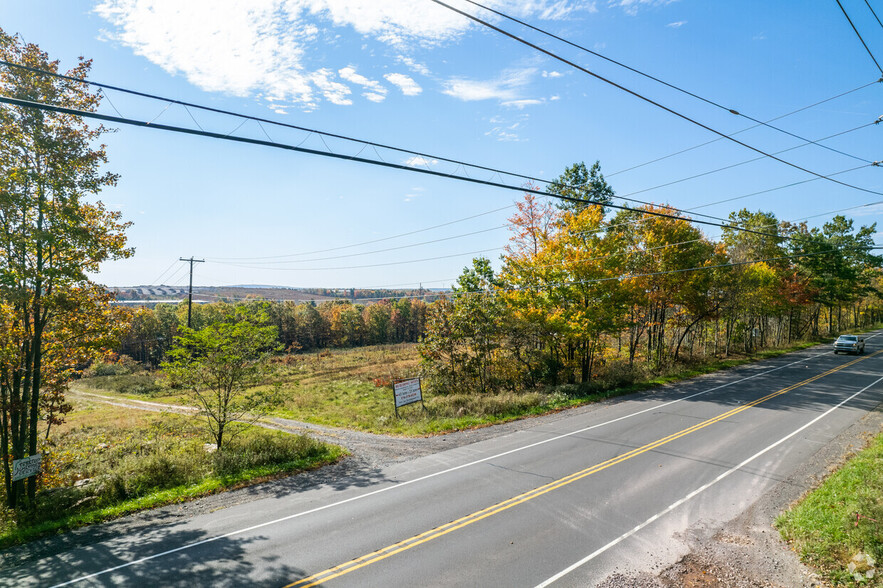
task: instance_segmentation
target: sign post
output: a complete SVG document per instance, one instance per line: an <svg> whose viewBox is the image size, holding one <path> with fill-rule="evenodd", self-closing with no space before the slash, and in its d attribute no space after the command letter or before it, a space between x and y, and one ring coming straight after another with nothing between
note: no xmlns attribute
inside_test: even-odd
<svg viewBox="0 0 883 588"><path fill-rule="evenodd" d="M13 461L12 481L16 481L36 475L40 473L41 465L41 454L36 454L25 458Z"/></svg>
<svg viewBox="0 0 883 588"><path fill-rule="evenodd" d="M422 404L425 411L425 406L423 403L421 383L420 378L408 379L395 381L393 386L394 390L395 412L397 418L399 418L398 407L418 402Z"/></svg>

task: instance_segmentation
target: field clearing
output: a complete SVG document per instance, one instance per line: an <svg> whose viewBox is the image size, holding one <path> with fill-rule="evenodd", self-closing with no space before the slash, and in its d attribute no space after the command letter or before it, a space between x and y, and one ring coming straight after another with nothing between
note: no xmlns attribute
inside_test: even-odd
<svg viewBox="0 0 883 588"><path fill-rule="evenodd" d="M395 415L392 387L393 380L417 377L420 373L418 344L399 344L281 355L274 358L272 381L281 387L283 401L268 414L293 420L383 434L423 436L494 424L580 405L735 366L812 345L801 343L790 348L765 351L752 358L735 358L679 367L675 370L623 385L598 380L587 386L566 385L553 389L481 394L434 394L424 387L425 411L420 403L399 408L399 419ZM190 402L183 391L170 389L163 381L160 373L142 373L119 376L101 376L77 381L75 388L108 396L186 406Z"/></svg>

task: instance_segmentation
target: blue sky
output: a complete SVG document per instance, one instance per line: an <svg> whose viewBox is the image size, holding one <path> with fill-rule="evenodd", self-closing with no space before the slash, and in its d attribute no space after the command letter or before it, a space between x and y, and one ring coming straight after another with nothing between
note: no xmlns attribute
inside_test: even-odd
<svg viewBox="0 0 883 588"><path fill-rule="evenodd" d="M92 80L552 180L573 162L598 160L616 193L721 217L738 208L768 211L790 221L883 200L882 196L818 180L721 204L708 204L814 178L769 158L650 191L646 189L757 157L754 152L724 140L629 171L621 171L716 138L713 134L425 0L108 0L72 2L31 0L0 3L0 27L46 49L67 70L79 55L94 59ZM401 171L268 148L123 126L106 137L111 169L123 176L101 199L134 223L128 234L136 253L132 259L105 264L96 279L108 285L186 284L186 265L175 260L192 255L207 261L196 266L196 285L269 284L299 287L446 287L478 252L496 261L508 239L505 224L519 193ZM689 0L494 1L487 4L687 90L763 121L879 80L880 74L835 2L701 2ZM871 191L883 192L883 169L862 162L883 160L883 125L871 125L883 112L883 84L877 83L773 123L812 140L868 125L824 142L852 158L810 145L782 153L781 158L824 175L863 165L836 178ZM363 148L301 132L264 126L110 92L101 112L257 138L354 155ZM455 0L451 2L721 132L734 134L752 123ZM862 0L840 0L879 62L883 59L883 30ZM801 145L801 141L765 127L735 135L742 141L771 153ZM360 155L460 174L457 166L368 149ZM883 206L870 206L844 213L860 224L879 222ZM468 170L470 176L491 179L491 174ZM883 3L871 1L878 16L883 16ZM815 226L830 217L810 218Z"/></svg>

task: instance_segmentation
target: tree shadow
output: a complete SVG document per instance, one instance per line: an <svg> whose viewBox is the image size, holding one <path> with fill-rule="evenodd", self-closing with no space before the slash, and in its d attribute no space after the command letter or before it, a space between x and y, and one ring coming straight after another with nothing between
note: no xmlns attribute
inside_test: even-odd
<svg viewBox="0 0 883 588"><path fill-rule="evenodd" d="M86 586L210 586L215 587L253 585L277 586L306 577L308 573L278 555L258 555L261 549L248 550L270 539L265 536L237 537L211 537L203 531L177 528L183 523L161 524L143 532L124 534L87 545L72 545L63 539L57 542L58 553L14 566L3 565L0 586L51 586L79 580Z"/></svg>

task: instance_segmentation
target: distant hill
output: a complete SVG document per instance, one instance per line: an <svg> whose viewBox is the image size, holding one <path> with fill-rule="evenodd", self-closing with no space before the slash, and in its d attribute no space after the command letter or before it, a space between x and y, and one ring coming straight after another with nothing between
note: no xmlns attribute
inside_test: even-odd
<svg viewBox="0 0 883 588"><path fill-rule="evenodd" d="M338 300L343 299L366 303L389 298L415 297L436 294L445 291L437 288L399 290L350 288L346 289L322 288L295 288L267 285L238 285L234 286L193 286L193 302L202 303L220 301L234 302L248 300L293 301L297 302L310 301L320 302L328 300ZM129 287L114 287L108 289L114 294L117 301L126 304L176 302L187 299L187 287L159 285L140 285Z"/></svg>

